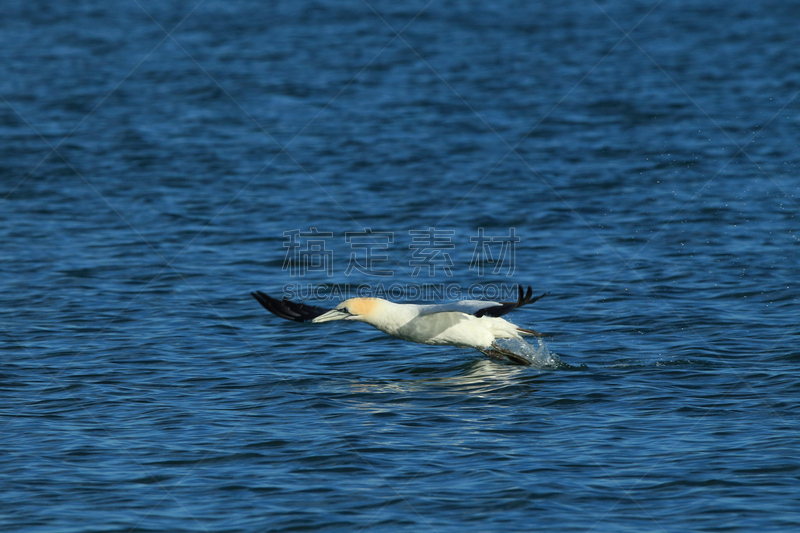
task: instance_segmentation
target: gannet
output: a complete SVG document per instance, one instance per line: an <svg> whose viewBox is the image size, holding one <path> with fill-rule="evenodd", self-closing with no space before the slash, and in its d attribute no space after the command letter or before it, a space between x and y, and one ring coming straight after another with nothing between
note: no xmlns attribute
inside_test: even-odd
<svg viewBox="0 0 800 533"><path fill-rule="evenodd" d="M517 364L530 365L530 361L523 357L499 346L496 341L500 339L520 339L524 336L547 336L532 330L519 327L499 317L543 297L548 293L533 298L533 290L528 286L527 293L519 286L519 296L516 302L503 302L468 300L449 303L424 305L395 303L380 298L368 297L351 298L330 309L291 301L284 297L280 301L260 291L250 293L265 309L279 317L297 322L321 323L338 320L346 320L364 322L389 335L402 340L431 345L441 345L475 349L490 357L497 359L508 359Z"/></svg>

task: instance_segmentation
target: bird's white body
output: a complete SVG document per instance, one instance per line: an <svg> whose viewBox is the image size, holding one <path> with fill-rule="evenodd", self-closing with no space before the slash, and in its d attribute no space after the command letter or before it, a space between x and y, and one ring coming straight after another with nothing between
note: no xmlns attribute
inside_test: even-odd
<svg viewBox="0 0 800 533"><path fill-rule="evenodd" d="M344 302L332 310L312 320L312 322L325 322L331 320L354 320L364 322L387 334L402 340L431 345L445 345L482 350L490 349L496 339L521 338L521 329L502 318L487 316L475 317L474 313L480 309L491 306L493 302L467 300L458 302L434 305L400 304L377 298L355 298Z"/></svg>

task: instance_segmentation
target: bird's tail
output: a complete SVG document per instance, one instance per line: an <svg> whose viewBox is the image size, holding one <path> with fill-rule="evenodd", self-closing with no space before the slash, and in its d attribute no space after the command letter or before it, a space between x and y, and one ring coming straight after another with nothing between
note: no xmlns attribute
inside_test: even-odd
<svg viewBox="0 0 800 533"><path fill-rule="evenodd" d="M517 332L521 335L527 336L544 337L550 337L550 335L537 332L533 330L517 327Z"/></svg>

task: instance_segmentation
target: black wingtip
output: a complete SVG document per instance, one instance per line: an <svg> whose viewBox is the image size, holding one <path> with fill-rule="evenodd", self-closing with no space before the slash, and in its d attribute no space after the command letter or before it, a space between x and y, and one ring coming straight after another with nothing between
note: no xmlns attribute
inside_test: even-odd
<svg viewBox="0 0 800 533"><path fill-rule="evenodd" d="M520 283L518 286L519 297L515 307L521 307L529 303L535 302L537 298L533 300L533 290L531 286L527 286L527 292Z"/></svg>
<svg viewBox="0 0 800 533"><path fill-rule="evenodd" d="M533 303L546 296L549 295L549 292L545 292L540 295L534 298L530 299L529 303Z"/></svg>
<svg viewBox="0 0 800 533"><path fill-rule="evenodd" d="M293 302L284 296L281 300L269 296L261 291L257 291L249 293L259 302L259 304L271 313L281 318L297 322L307 322L329 311L329 309L319 307L298 302Z"/></svg>

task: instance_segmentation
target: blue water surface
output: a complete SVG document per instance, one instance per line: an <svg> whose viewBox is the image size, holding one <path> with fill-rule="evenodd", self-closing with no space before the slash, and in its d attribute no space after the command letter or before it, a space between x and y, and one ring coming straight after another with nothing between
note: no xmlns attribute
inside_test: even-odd
<svg viewBox="0 0 800 533"><path fill-rule="evenodd" d="M6 0L0 24L0 527L7 532L516 531L796 531L800 526L800 305L800 180L800 59L798 1L378 1L126 0L66 2ZM550 334L544 347L567 364L557 369L503 364L474 351L403 343L360 323L296 324L267 314L248 292L318 289L295 296L331 307L341 287L515 287L518 282L550 295L508 317L517 324ZM476 252L481 228L495 260L481 273ZM381 232L381 247L359 248L351 238L366 231ZM499 251L514 230L514 256ZM365 253L386 258L363 270Z"/></svg>

